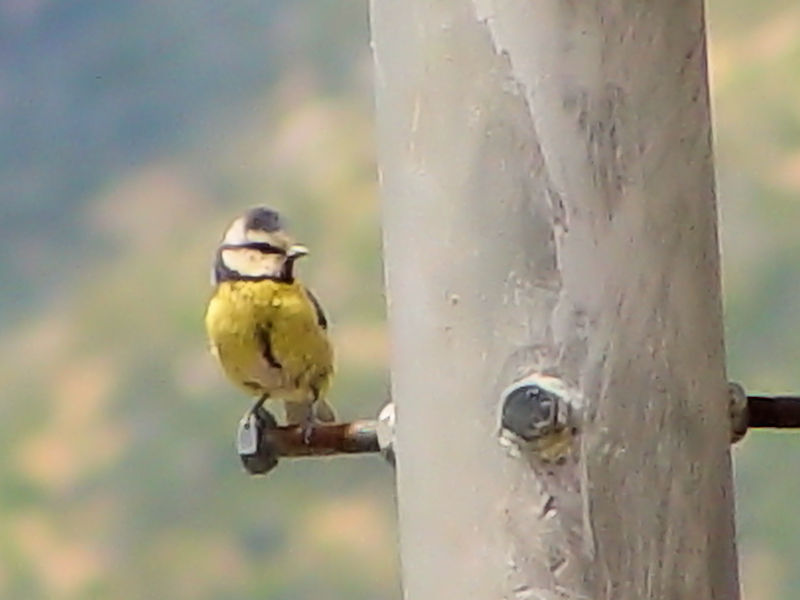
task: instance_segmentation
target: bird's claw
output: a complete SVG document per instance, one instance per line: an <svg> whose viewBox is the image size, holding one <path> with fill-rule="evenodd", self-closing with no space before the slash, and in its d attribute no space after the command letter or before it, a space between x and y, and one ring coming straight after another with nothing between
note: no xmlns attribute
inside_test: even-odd
<svg viewBox="0 0 800 600"><path fill-rule="evenodd" d="M314 431L314 422L309 419L301 425L302 440L305 445L310 445Z"/></svg>

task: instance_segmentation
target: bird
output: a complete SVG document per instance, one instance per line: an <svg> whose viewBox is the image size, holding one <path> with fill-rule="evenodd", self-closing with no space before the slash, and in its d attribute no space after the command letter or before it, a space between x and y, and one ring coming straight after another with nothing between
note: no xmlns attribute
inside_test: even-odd
<svg viewBox="0 0 800 600"><path fill-rule="evenodd" d="M257 399L247 414L256 415L267 399L283 400L287 425L301 425L307 443L315 424L336 421L336 414L326 398L334 373L334 352L328 333L328 321L319 301L295 276L295 262L310 252L286 232L282 216L270 207L258 206L246 211L229 225L215 253L212 274L213 291L205 314L205 323L211 350L226 376L238 387Z"/></svg>

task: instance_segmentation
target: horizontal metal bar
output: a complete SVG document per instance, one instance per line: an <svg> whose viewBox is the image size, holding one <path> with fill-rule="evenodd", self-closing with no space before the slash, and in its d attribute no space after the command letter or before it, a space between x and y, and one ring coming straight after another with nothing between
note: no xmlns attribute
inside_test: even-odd
<svg viewBox="0 0 800 600"><path fill-rule="evenodd" d="M800 396L757 396L747 395L748 428L800 428Z"/></svg>

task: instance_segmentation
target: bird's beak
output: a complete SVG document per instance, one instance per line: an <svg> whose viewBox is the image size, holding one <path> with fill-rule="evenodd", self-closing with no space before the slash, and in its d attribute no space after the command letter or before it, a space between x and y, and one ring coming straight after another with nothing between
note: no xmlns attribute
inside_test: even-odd
<svg viewBox="0 0 800 600"><path fill-rule="evenodd" d="M309 253L308 248L304 246L299 244L295 244L288 249L286 253L287 258L291 260L299 258L304 256Z"/></svg>

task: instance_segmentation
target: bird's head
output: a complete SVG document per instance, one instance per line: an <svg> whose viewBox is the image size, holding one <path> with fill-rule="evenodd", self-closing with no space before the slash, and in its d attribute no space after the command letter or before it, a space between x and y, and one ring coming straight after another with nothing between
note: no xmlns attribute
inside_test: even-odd
<svg viewBox="0 0 800 600"><path fill-rule="evenodd" d="M255 280L272 279L291 283L294 278L293 271L294 261L308 253L307 247L296 243L285 231L282 219L277 211L264 207L255 207L240 216L229 226L217 251L214 267L213 278L215 283L233 280Z"/></svg>

